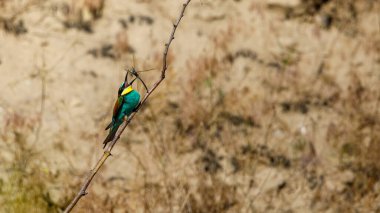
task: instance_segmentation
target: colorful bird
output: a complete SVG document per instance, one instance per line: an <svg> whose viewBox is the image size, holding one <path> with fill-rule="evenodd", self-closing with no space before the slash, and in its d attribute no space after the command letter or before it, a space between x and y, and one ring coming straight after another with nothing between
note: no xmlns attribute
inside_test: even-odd
<svg viewBox="0 0 380 213"><path fill-rule="evenodd" d="M145 88L148 92L148 90L145 84L141 79L134 68L130 69L132 70L128 70L124 81L119 88L118 93L118 97L116 101L114 106L112 120L110 124L106 128L106 130L110 129L109 133L103 143L105 148L108 142L113 140L117 131L119 127L123 122L125 117L130 115L136 109L140 102L140 95L137 91L132 88L132 84L137 78L143 83ZM128 72L135 76L135 80L134 78L129 84L128 81Z"/></svg>

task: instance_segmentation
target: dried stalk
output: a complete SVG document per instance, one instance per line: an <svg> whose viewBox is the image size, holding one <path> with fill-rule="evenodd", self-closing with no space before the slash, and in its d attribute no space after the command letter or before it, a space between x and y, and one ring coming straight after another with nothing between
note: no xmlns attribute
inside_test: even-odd
<svg viewBox="0 0 380 213"><path fill-rule="evenodd" d="M114 139L109 143L105 149L103 156L99 159L94 169L91 170L88 175L80 190L71 202L64 211L64 213L70 212L75 206L80 199L88 193L86 191L92 180L96 174L102 166L106 160L111 154L111 151L125 129L137 113L147 100L154 90L158 87L160 83L164 80L167 68L167 56L169 49L170 45L174 39L175 32L183 17L186 9L191 0L187 0L183 5L182 9L178 18L174 24L173 23L173 28L170 36L168 41L165 45L163 56L163 64L160 78L153 86L150 90L148 90L144 97L137 108L134 113L131 114L128 118L121 126L117 132Z"/></svg>

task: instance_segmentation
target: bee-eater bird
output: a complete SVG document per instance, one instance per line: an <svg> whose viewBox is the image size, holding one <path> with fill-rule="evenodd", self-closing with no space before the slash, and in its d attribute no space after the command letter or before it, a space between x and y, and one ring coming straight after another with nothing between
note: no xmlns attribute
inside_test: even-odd
<svg viewBox="0 0 380 213"><path fill-rule="evenodd" d="M110 129L109 133L103 143L105 148L108 142L113 140L117 131L119 127L123 122L125 117L130 115L136 109L140 102L140 94L135 90L132 87L133 82L138 79L142 82L147 92L148 92L148 89L134 68L130 69L132 70L128 70L124 81L119 88L118 93L118 97L115 103L113 110L113 114L111 123L106 127L106 130ZM130 73L136 77L128 84L128 74Z"/></svg>

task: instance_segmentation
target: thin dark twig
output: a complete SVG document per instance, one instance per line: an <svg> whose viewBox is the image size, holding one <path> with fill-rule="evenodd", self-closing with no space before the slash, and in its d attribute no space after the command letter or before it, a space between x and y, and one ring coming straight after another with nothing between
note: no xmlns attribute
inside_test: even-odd
<svg viewBox="0 0 380 213"><path fill-rule="evenodd" d="M166 74L167 66L167 56L169 49L170 45L174 39L175 32L183 17L186 9L191 0L187 0L182 6L182 9L179 16L177 20L173 25L172 31L168 41L165 45L163 56L163 65L161 71L161 75L160 77L150 90L148 90L144 97L136 109L121 126L117 132L113 140L109 144L106 148L102 157L98 161L94 169L90 171L87 177L80 190L69 205L67 207L64 212L67 213L71 211L75 206L80 199L88 193L86 191L92 180L98 171L102 166L106 160L111 154L111 151L120 137L120 136L131 121L147 100L148 98L164 79Z"/></svg>

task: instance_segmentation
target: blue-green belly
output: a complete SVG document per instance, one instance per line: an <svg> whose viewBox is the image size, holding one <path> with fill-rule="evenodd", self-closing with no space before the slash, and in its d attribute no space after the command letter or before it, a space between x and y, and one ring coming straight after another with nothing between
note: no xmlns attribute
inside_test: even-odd
<svg viewBox="0 0 380 213"><path fill-rule="evenodd" d="M140 96L138 92L134 90L132 91L124 97L124 101L126 105L126 115L128 116L132 113L139 103L140 101Z"/></svg>
<svg viewBox="0 0 380 213"><path fill-rule="evenodd" d="M138 92L134 90L124 96L124 99L122 104L121 109L118 115L117 116L118 125L120 125L121 124L124 117L124 116L128 116L132 113L139 103L140 99L140 96Z"/></svg>

